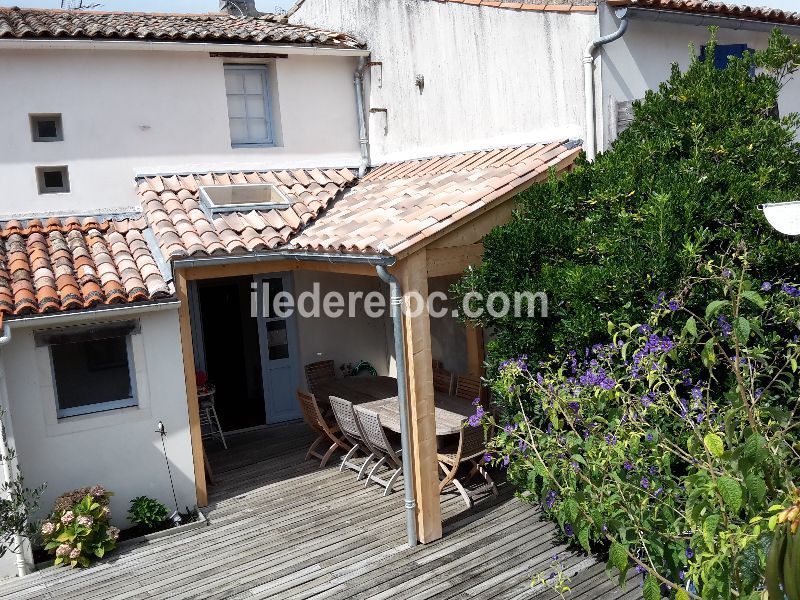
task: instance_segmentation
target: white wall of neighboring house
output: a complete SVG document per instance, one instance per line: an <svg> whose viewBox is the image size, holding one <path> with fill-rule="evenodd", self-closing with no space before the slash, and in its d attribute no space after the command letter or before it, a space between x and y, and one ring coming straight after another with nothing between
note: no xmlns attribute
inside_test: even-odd
<svg viewBox="0 0 800 600"><path fill-rule="evenodd" d="M279 143L273 148L231 148L222 58L211 58L208 52L102 50L102 43L94 50L0 50L0 127L5 141L0 147L0 178L3 182L0 214L64 212L74 214L136 205L134 174L310 167L354 167L360 162L353 76L357 59L352 57L293 55L271 61L271 90ZM59 142L32 142L28 113L62 113L64 140ZM34 170L36 166L69 166L70 193L38 195Z"/></svg>
<svg viewBox="0 0 800 600"><path fill-rule="evenodd" d="M56 496L76 488L100 484L114 492L111 502L111 522L122 528L129 526L126 516L131 498L142 495L154 497L173 509L174 504L160 437L155 431L158 420L163 422L167 431L166 444L180 510L196 505L195 485L177 307L173 307L160 311L114 317L123 320L138 319L141 331L131 336L138 406L62 419L58 420L52 372L48 347L35 345L34 333L43 329L44 325L12 327L12 341L2 348L9 407L6 419L11 421L9 444L16 449L18 464L28 486L32 488L46 482L47 487L40 503L40 518L48 515ZM0 574L14 575L13 557L0 564ZM107 322L111 317L87 317L89 323Z"/></svg>
<svg viewBox="0 0 800 600"><path fill-rule="evenodd" d="M304 317L298 314L296 319L300 349L300 384L305 386L305 378L302 369L305 364L323 360L333 360L337 368L344 363L355 364L364 359L374 366L380 376L394 374L393 343L391 323L387 329L388 313L388 287L382 284L378 277L360 276L300 270L294 272L294 297L299 301L301 294L313 294L314 283L319 283L320 299L330 292L339 292L345 300L345 313L339 319L322 314L318 317ZM373 318L365 314L363 296L371 292L378 292L384 296L386 309L384 318ZM347 311L349 306L348 295L352 292L362 293L362 298L355 302L354 317L349 317Z"/></svg>
<svg viewBox="0 0 800 600"><path fill-rule="evenodd" d="M709 38L708 24L691 25L666 21L653 21L637 17L630 19L628 29L622 38L604 46L600 60L602 76L601 86L602 92L597 95L598 100L602 98L603 121L598 123L598 148L607 147L614 137L614 121L616 117L616 101L643 99L646 91L657 89L659 84L669 78L672 63L677 62L684 71L690 64L689 44L693 43L697 53ZM720 25L717 34L718 44L746 44L755 50L766 48L770 32L731 28ZM780 113L800 112L800 75L796 75L783 89L779 101ZM619 22L604 4L600 8L601 30L604 35L616 30ZM800 31L786 29L796 39L800 39Z"/></svg>
<svg viewBox="0 0 800 600"><path fill-rule="evenodd" d="M443 2L408 0L307 0L289 21L317 25L349 33L368 43L372 61L382 61L382 67L370 67L369 108L387 108L387 113L373 112L368 119L374 164L392 160L536 141L583 138L584 115L581 53L587 42L598 35L598 22L596 13L565 14L539 11L518 11ZM425 78L422 93L414 82L418 74Z"/></svg>

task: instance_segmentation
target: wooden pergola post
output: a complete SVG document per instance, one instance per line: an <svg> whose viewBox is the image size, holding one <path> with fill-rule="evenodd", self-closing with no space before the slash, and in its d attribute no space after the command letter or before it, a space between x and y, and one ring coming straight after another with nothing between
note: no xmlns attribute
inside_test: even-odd
<svg viewBox="0 0 800 600"><path fill-rule="evenodd" d="M410 294L417 295L417 301L422 301L422 306L404 307L412 312L403 318L405 336L408 389L410 408L410 428L413 471L412 476L416 500L418 536L421 543L429 543L442 537L442 525L437 458L435 413L431 348L430 317L428 310L428 279L426 263L426 252L424 248L398 262L398 272L403 294L408 298Z"/></svg>

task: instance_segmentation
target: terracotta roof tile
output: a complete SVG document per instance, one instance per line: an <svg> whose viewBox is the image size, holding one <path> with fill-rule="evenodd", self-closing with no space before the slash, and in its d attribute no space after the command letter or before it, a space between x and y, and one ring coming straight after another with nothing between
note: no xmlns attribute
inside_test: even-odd
<svg viewBox="0 0 800 600"><path fill-rule="evenodd" d="M13 7L0 9L0 38L79 39L207 42L269 44L287 44L318 45L343 48L363 48L363 44L349 35L324 29L288 23L284 15L263 14L257 17L228 15L224 13L185 14L87 11L79 10L37 9Z"/></svg>
<svg viewBox="0 0 800 600"><path fill-rule="evenodd" d="M721 16L738 19L743 19L790 25L800 25L800 11L787 11L766 7L755 7L702 0L606 0L607 4L613 6L626 6L641 8Z"/></svg>
<svg viewBox="0 0 800 600"><path fill-rule="evenodd" d="M74 217L62 218L51 217L43 223L38 219L31 219L23 226L17 219L0 224L0 316L14 316L70 310L100 305L158 299L171 295L172 291L162 275L141 231L144 222L128 219L113 221L101 220L93 217L80 220Z"/></svg>

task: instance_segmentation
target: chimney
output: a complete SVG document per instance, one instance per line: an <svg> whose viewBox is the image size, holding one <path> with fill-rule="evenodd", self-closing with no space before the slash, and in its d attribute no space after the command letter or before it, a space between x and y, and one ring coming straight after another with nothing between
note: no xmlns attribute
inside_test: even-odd
<svg viewBox="0 0 800 600"><path fill-rule="evenodd" d="M220 0L220 11L235 16L257 16L261 13L255 8L255 0Z"/></svg>

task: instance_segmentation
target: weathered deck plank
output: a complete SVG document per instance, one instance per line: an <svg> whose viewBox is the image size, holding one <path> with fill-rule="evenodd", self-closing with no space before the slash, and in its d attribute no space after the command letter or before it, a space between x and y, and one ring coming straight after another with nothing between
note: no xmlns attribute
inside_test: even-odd
<svg viewBox="0 0 800 600"><path fill-rule="evenodd" d="M257 600L269 598L446 600L452 598L556 598L548 587L530 587L533 574L549 568L552 554L560 551L573 586L571 598L586 600L637 597L638 581L632 579L625 590L618 588L593 558L567 551L557 538L552 524L541 520L539 510L516 499L506 486L501 486L500 496L483 499L468 511L455 492L442 495L443 540L409 550L405 545L402 487L385 499L377 486L362 487L351 472L339 473L337 468L317 469L314 462L302 460L311 437L303 424L292 424L229 438L229 451L209 449L216 478L206 511L211 526L149 543L126 547L89 570L47 569L25 579L0 582L0 600Z"/></svg>

